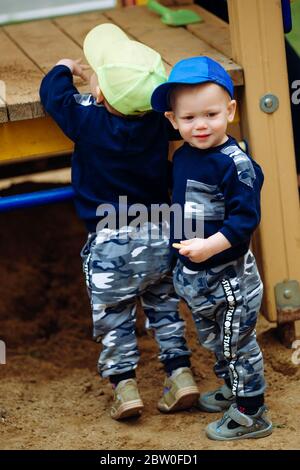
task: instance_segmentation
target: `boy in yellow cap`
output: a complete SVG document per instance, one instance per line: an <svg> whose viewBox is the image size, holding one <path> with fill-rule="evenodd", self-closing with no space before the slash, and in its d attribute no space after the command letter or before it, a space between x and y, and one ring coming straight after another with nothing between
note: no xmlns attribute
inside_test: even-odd
<svg viewBox="0 0 300 470"><path fill-rule="evenodd" d="M72 182L75 193L75 202L78 214L85 222L89 235L81 253L93 317L93 334L96 341L102 341L102 351L99 358L98 369L102 377L108 377L113 386L114 394L111 416L116 420L139 414L143 406L137 387L135 372L139 357L135 333L136 301L140 296L150 329L154 329L160 351L159 356L167 374L164 393L158 404L159 410L167 412L191 407L200 395L190 369L189 352L184 336L184 323L178 315L178 301L168 274L170 269L169 240L166 234L167 222L155 223L151 221L150 206L169 203L168 188L168 142L171 131L164 116L151 110L150 100L153 90L167 79L160 55L145 45L131 40L116 25L104 24L90 30L84 42L84 54L94 72L90 81L92 94L81 95L73 85L73 74L85 78L85 67L80 62L67 59L60 60L42 81L40 92L41 100L45 108L75 145L72 161ZM144 218L135 225L133 215L143 207Z"/></svg>

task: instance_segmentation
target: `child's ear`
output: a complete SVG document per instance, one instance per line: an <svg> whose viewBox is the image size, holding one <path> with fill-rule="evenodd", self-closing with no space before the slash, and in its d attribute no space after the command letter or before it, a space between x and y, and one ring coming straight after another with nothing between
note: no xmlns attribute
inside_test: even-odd
<svg viewBox="0 0 300 470"><path fill-rule="evenodd" d="M97 104L99 104L103 102L104 100L104 96L99 86L97 86L96 89L96 100Z"/></svg>
<svg viewBox="0 0 300 470"><path fill-rule="evenodd" d="M178 130L178 126L176 121L175 116L173 111L169 111L164 113L165 117L169 120L174 128L174 129Z"/></svg>
<svg viewBox="0 0 300 470"><path fill-rule="evenodd" d="M228 104L228 122L232 122L234 118L236 110L236 106L237 104L236 100L231 100Z"/></svg>

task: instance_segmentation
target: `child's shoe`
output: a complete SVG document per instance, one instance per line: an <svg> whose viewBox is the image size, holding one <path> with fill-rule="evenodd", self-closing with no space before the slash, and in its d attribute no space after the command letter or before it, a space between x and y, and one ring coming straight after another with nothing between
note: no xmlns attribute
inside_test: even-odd
<svg viewBox="0 0 300 470"><path fill-rule="evenodd" d="M198 403L198 407L202 410L208 412L220 412L225 410L229 408L235 401L235 397L232 393L231 389L225 384L214 391L204 393L200 395Z"/></svg>
<svg viewBox="0 0 300 470"><path fill-rule="evenodd" d="M267 419L266 414L267 409L264 405L259 408L256 414L252 415L247 415L239 411L236 404L232 404L228 411L226 411L220 420L210 423L206 428L206 434L208 438L215 440L234 440L250 438L261 438L270 435L272 432L272 423Z"/></svg>
<svg viewBox="0 0 300 470"><path fill-rule="evenodd" d="M192 374L191 370L187 367L183 367L175 370L172 375L166 378L164 384L164 392L162 397L158 403L158 409L163 412L171 412L181 410L189 409L196 403L199 396L199 391Z"/></svg>
<svg viewBox="0 0 300 470"><path fill-rule="evenodd" d="M143 407L143 403L141 399L138 391L137 384L135 379L130 378L125 380L120 381L114 390L113 405L112 403L110 414L112 418L118 420L134 416L139 416Z"/></svg>

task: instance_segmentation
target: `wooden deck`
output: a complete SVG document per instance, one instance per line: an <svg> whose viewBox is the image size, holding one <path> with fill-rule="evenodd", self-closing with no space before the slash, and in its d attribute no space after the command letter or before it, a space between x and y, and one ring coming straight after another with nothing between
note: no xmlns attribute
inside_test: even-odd
<svg viewBox="0 0 300 470"><path fill-rule="evenodd" d="M201 13L205 21L198 24L177 28L172 28L163 24L157 15L148 11L146 7L139 6L109 10L104 13L89 13L11 25L0 28L0 123L40 118L46 116L39 100L38 90L43 77L59 59L63 57L78 58L83 56L82 49L83 40L88 31L95 26L102 23L112 22L121 27L129 36L154 48L162 55L167 71L179 60L194 55L207 55L219 61L231 75L235 85L243 85L243 75L242 68L230 59L231 49L228 25L209 13L196 6L188 7ZM88 85L79 80L75 79L75 83L81 92L88 92Z"/></svg>

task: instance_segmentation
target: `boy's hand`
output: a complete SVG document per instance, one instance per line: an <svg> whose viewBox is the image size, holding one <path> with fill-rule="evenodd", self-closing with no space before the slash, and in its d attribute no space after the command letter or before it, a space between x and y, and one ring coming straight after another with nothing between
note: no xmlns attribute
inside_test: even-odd
<svg viewBox="0 0 300 470"><path fill-rule="evenodd" d="M212 256L211 249L208 239L195 238L189 240L181 241L180 244L176 243L173 244L173 247L179 249L179 254L188 257L192 262L199 263L205 261Z"/></svg>
<svg viewBox="0 0 300 470"><path fill-rule="evenodd" d="M179 254L187 257L193 262L198 263L203 262L215 255L231 247L231 244L223 234L218 232L211 236L206 239L200 238L196 238L183 241L179 243L173 243L173 247L179 250Z"/></svg>
<svg viewBox="0 0 300 470"><path fill-rule="evenodd" d="M72 60L73 59L69 59L65 58L67 59L61 59L58 63L57 61L56 65L64 65L68 67L73 75L81 78L85 81L88 81L88 76L83 72L91 67L87 66L89 65L81 64L82 59Z"/></svg>

